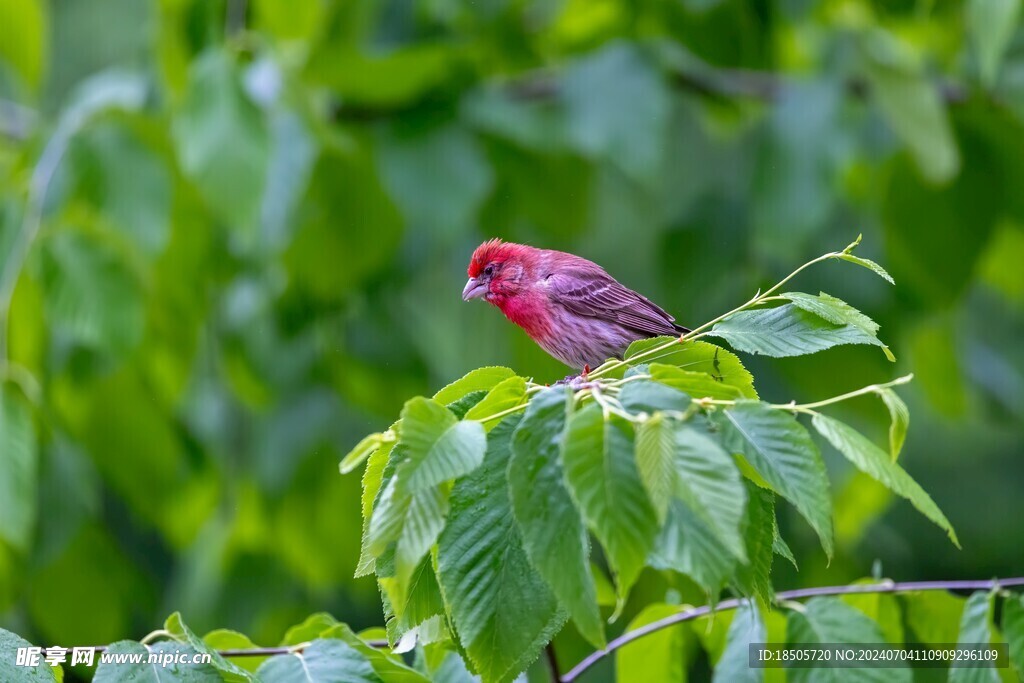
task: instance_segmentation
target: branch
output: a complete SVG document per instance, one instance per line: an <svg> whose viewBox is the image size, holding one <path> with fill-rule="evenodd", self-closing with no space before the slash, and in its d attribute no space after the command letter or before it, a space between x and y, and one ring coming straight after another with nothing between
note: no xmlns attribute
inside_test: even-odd
<svg viewBox="0 0 1024 683"><path fill-rule="evenodd" d="M807 588L780 592L776 594L776 602L822 596L829 596L851 594L894 593L937 590L988 590L1005 587L1024 586L1024 576L1006 579L903 582L889 581L873 584ZM626 633L611 641L606 648L591 653L562 677L562 683L570 683L599 661L621 647L650 634L676 624L692 620L716 611L734 609L750 601L746 598L735 598L722 601L713 607L709 605L685 609L679 612Z"/></svg>
<svg viewBox="0 0 1024 683"><path fill-rule="evenodd" d="M951 590L988 590L1024 586L1024 576L1006 579L899 582L885 581L875 584L869 584L805 588L776 593L776 603L819 596L830 596L851 594L900 593L919 591ZM547 655L556 683L570 683L599 661L621 647L641 638L676 624L692 620L713 612L734 609L749 602L749 598L731 598L715 604L689 608L626 633L611 641L606 648L591 653L568 672L560 676L553 648L548 644ZM300 652L311 644L307 642L292 646L217 650L221 657L252 657L284 655ZM366 643L375 648L388 648L387 640L371 640ZM110 646L93 646L94 651L103 652ZM163 630L146 636L163 635Z"/></svg>

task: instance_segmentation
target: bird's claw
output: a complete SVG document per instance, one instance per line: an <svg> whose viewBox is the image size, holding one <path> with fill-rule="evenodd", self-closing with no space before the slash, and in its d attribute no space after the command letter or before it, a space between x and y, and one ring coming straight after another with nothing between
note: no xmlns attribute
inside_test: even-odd
<svg viewBox="0 0 1024 683"><path fill-rule="evenodd" d="M576 391L592 387L594 383L588 380L590 369L590 365L585 365L582 372L577 375L566 375L563 379L556 382L554 386L567 386Z"/></svg>

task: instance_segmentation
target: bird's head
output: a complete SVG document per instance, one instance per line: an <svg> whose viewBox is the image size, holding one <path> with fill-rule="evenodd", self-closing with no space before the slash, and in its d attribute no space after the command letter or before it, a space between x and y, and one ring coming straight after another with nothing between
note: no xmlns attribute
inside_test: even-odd
<svg viewBox="0 0 1024 683"><path fill-rule="evenodd" d="M475 298L482 298L491 303L498 303L502 300L517 294L528 284L525 277L533 254L536 250L528 246L504 242L496 238L482 243L474 252L467 270L469 279L462 293L463 300L468 301Z"/></svg>

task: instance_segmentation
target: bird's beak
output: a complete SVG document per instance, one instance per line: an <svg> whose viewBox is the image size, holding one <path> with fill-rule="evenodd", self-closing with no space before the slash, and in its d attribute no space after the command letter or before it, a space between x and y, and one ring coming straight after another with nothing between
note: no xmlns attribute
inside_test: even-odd
<svg viewBox="0 0 1024 683"><path fill-rule="evenodd" d="M465 302L475 298L480 298L486 295L488 288L487 283L477 278L470 278L463 289L462 297Z"/></svg>

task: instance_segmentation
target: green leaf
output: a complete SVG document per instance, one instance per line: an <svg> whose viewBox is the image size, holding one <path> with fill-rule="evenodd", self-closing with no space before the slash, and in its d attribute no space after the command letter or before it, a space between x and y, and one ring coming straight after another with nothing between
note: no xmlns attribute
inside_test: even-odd
<svg viewBox="0 0 1024 683"><path fill-rule="evenodd" d="M596 591L588 560L589 551L585 529L564 482L565 478L560 452L571 394L565 389L551 388L541 392L532 399L520 424L513 436L508 475L513 512L522 538L524 548L531 562L548 584L562 605L566 607L581 633L596 647L604 647L605 637L596 600Z"/></svg>
<svg viewBox="0 0 1024 683"><path fill-rule="evenodd" d="M690 576L710 594L715 596L732 574L737 561L704 520L683 501L674 498L670 504L667 517L649 557L649 564L658 569L670 569Z"/></svg>
<svg viewBox="0 0 1024 683"><path fill-rule="evenodd" d="M34 89L40 84L46 65L48 50L47 4L39 0L25 0L24 2L4 3L0 4L0 58L16 70L24 84Z"/></svg>
<svg viewBox="0 0 1024 683"><path fill-rule="evenodd" d="M747 492L739 471L734 461L717 442L701 431L687 424L680 424L677 429L676 440L676 494L705 521L725 547L741 562L747 561L741 529L746 509Z"/></svg>
<svg viewBox="0 0 1024 683"><path fill-rule="evenodd" d="M877 338L852 324L837 325L792 304L786 304L774 308L740 311L714 326L707 334L723 338L736 349L744 352L779 357L806 355L843 344L864 344L884 346Z"/></svg>
<svg viewBox="0 0 1024 683"><path fill-rule="evenodd" d="M1019 676L1024 676L1024 595L1017 594L1006 598L1003 604L1003 617L1002 628L1004 636L1009 646L1010 661L1017 670Z"/></svg>
<svg viewBox="0 0 1024 683"><path fill-rule="evenodd" d="M662 384L675 388L693 397L700 398L710 397L714 399L729 400L744 398L744 394L740 388L729 385L707 373L687 370L677 367L660 363L651 363L649 370L652 378Z"/></svg>
<svg viewBox="0 0 1024 683"><path fill-rule="evenodd" d="M378 432L366 436L348 452L340 463L339 468L341 474L346 474L350 473L377 451L383 442L383 434Z"/></svg>
<svg viewBox="0 0 1024 683"><path fill-rule="evenodd" d="M977 58L982 83L991 88L996 82L1000 64L1004 54L1012 39L1020 12L1020 0L968 0L966 12L967 31Z"/></svg>
<svg viewBox="0 0 1024 683"><path fill-rule="evenodd" d="M716 382L738 389L744 398L757 398L753 377L735 354L719 346L701 341L689 341L679 344L677 338L669 337L658 337L632 342L624 354L624 360L631 365L639 363L660 363L675 366L691 372L700 372L711 376ZM670 341L677 342L664 350L647 356L641 355Z"/></svg>
<svg viewBox="0 0 1024 683"><path fill-rule="evenodd" d="M945 591L920 591L899 595L903 605L907 624L921 643L953 643L957 641L960 623L966 600Z"/></svg>
<svg viewBox="0 0 1024 683"><path fill-rule="evenodd" d="M954 177L960 167L960 158L944 105L940 99L938 90L917 59L909 53L909 48L881 29L865 33L866 73L874 101L894 133L910 150L922 175L934 183L942 183Z"/></svg>
<svg viewBox="0 0 1024 683"><path fill-rule="evenodd" d="M799 308L815 314L828 321L838 325L850 324L871 335L876 335L879 328L878 324L858 310L844 301L823 292L816 296L800 292L789 292L778 295L790 301Z"/></svg>
<svg viewBox="0 0 1024 683"><path fill-rule="evenodd" d="M646 683L652 681L667 683L685 683L688 659L685 647L689 634L685 625L680 623L651 633L624 645L615 653L615 682L620 683ZM667 604L653 604L645 607L626 627L625 634L680 612L680 606Z"/></svg>
<svg viewBox="0 0 1024 683"><path fill-rule="evenodd" d="M803 610L795 610L790 613L787 622L786 642L790 644L846 644L883 643L885 639L878 625L864 614L834 597L815 597L806 603ZM910 683L912 678L910 669L895 663L892 667L884 669L860 668L793 668L788 670L787 680L796 683L807 681L835 681L839 683L866 681L882 683L896 681Z"/></svg>
<svg viewBox="0 0 1024 683"><path fill-rule="evenodd" d="M861 266L871 270L891 284L895 284L894 280L888 272L879 264L871 260L846 253L838 255L838 258Z"/></svg>
<svg viewBox="0 0 1024 683"><path fill-rule="evenodd" d="M689 406L691 401L689 396L679 390L654 381L643 379L638 379L623 385L618 397L621 404L629 411L652 413L658 411L667 411L684 412Z"/></svg>
<svg viewBox="0 0 1024 683"><path fill-rule="evenodd" d="M652 417L641 424L637 430L635 452L638 472L660 523L665 521L670 500L674 494L676 486L676 453L677 441L675 424L661 413L655 413Z"/></svg>
<svg viewBox="0 0 1024 683"><path fill-rule="evenodd" d="M405 664L399 655L375 648L366 643L361 637L355 634L347 624L339 623L329 628L322 634L321 638L335 638L343 641L363 656L370 664L376 674L386 683L429 683L429 679L419 672ZM366 632L362 631L359 635L366 636Z"/></svg>
<svg viewBox="0 0 1024 683"><path fill-rule="evenodd" d="M763 680L764 669L751 668L748 664L749 644L766 642L767 634L764 622L757 606L751 603L746 603L735 610L732 621L728 629L725 648L714 669L713 683L758 683Z"/></svg>
<svg viewBox="0 0 1024 683"><path fill-rule="evenodd" d="M203 641L207 647L213 650L239 650L254 649L258 647L247 635L228 629L217 629L203 635ZM240 657L226 657L228 661L253 674L268 657L264 656L242 656Z"/></svg>
<svg viewBox="0 0 1024 683"><path fill-rule="evenodd" d="M799 571L796 560L791 550L779 531L776 519L774 526L773 547L773 552L791 563L795 570Z"/></svg>
<svg viewBox="0 0 1024 683"><path fill-rule="evenodd" d="M964 606L957 643L962 646L973 644L989 644L993 641L992 625L995 591L977 591L968 598ZM999 683L1001 679L998 670L993 667L968 667L950 666L949 671L949 683Z"/></svg>
<svg viewBox="0 0 1024 683"><path fill-rule="evenodd" d="M46 683L57 681L54 671L45 661L41 654L38 666L30 667L16 664L17 649L33 647L30 643L14 633L0 628L0 652L5 653L0 659L0 679L7 681L18 681Z"/></svg>
<svg viewBox="0 0 1024 683"><path fill-rule="evenodd" d="M383 679L378 676L365 656L343 641L335 639L317 639L302 651L286 655L277 655L264 662L257 671L257 679L265 681L273 681L277 683L384 683Z"/></svg>
<svg viewBox="0 0 1024 683"><path fill-rule="evenodd" d="M876 390L888 409L890 416L889 438L891 459L895 462L898 457L904 443L909 426L910 415L909 410L904 402L892 389L883 387Z"/></svg>
<svg viewBox="0 0 1024 683"><path fill-rule="evenodd" d="M322 612L310 615L301 623L293 626L288 629L280 644L284 646L292 646L312 641L322 637L324 633L338 624L337 620L328 613Z"/></svg>
<svg viewBox="0 0 1024 683"><path fill-rule="evenodd" d="M362 539L360 556L355 573L355 578L367 575L374 571L374 556L370 550L369 528L374 508L374 503L381 489L385 470L396 442L391 441L371 453L362 478L361 508L362 512Z"/></svg>
<svg viewBox="0 0 1024 683"><path fill-rule="evenodd" d="M569 421L562 455L566 479L588 525L602 544L616 577L618 593L623 600L642 569L658 529L657 517L642 484L634 455L634 439L631 427L614 418L605 419L599 406L593 403L573 414Z"/></svg>
<svg viewBox="0 0 1024 683"><path fill-rule="evenodd" d="M509 368L498 366L489 366L473 370L461 378L447 385L438 391L432 398L440 404L446 405L461 398L469 393L482 390L489 391L503 381L516 376L515 372Z"/></svg>
<svg viewBox="0 0 1024 683"><path fill-rule="evenodd" d="M484 681L509 681L516 677L535 658L564 622L566 615L542 577L529 563L513 518L506 477L511 451L511 438L521 416L513 415L500 422L490 434L487 453L482 467L457 482L453 488L448 522L438 542L438 568L451 619L462 645Z"/></svg>
<svg viewBox="0 0 1024 683"><path fill-rule="evenodd" d="M895 595L883 593L851 593L841 597L843 602L859 610L878 624L885 637L886 642L897 645L904 643L905 639L903 627L903 620L899 603ZM865 579L850 585L857 585L876 584L877 580Z"/></svg>
<svg viewBox="0 0 1024 683"><path fill-rule="evenodd" d="M3 522L0 526L0 538L21 551L27 551L33 536L37 515L37 501L38 457L35 431L28 406L6 385L0 380L0 518Z"/></svg>
<svg viewBox="0 0 1024 683"><path fill-rule="evenodd" d="M255 680L250 672L245 670L223 658L216 650L208 645L185 625L179 612L174 612L165 621L164 627L175 640L186 643L197 652L209 655L211 659L211 664L220 674L223 680L229 683L242 683Z"/></svg>
<svg viewBox="0 0 1024 683"><path fill-rule="evenodd" d="M859 469L878 481L897 494L907 499L924 515L945 531L955 546L960 547L955 531L939 508L922 488L887 454L854 429L839 421L816 412L812 421L818 432Z"/></svg>
<svg viewBox="0 0 1024 683"><path fill-rule="evenodd" d="M184 98L174 120L172 128L182 169L217 216L232 227L254 230L258 220L270 153L269 135L266 124L260 112L244 93L238 70L226 50L209 49L192 64Z"/></svg>
<svg viewBox="0 0 1024 683"><path fill-rule="evenodd" d="M505 410L513 408L526 402L526 381L523 377L514 376L501 381L490 390L485 397L471 408L466 414L465 420L480 420ZM490 422L489 425L493 426L495 422Z"/></svg>
<svg viewBox="0 0 1024 683"><path fill-rule="evenodd" d="M746 485L749 500L743 533L747 562L737 567L736 578L737 585L745 595L756 597L762 605L768 608L773 603L774 593L771 582L771 572L774 555L773 546L775 522L774 493L768 490L763 489L748 481Z"/></svg>
<svg viewBox="0 0 1024 683"><path fill-rule="evenodd" d="M773 409L764 403L744 402L726 410L720 422L724 428L725 445L735 453L741 454L757 473L777 492L792 503L817 533L827 556L831 557L833 549L832 515L828 480L820 452L807 432L793 416L788 413Z"/></svg>
<svg viewBox="0 0 1024 683"><path fill-rule="evenodd" d="M122 354L135 347L142 338L145 316L139 284L120 255L107 245L77 232L61 231L46 241L43 262L43 280L46 291L45 303L48 315L55 326L67 331L73 340L84 345L114 354Z"/></svg>
<svg viewBox="0 0 1024 683"><path fill-rule="evenodd" d="M119 662L99 663L93 678L93 683L221 683L223 679L216 668L210 664L185 664L173 663L175 656L184 655L187 660L197 653L190 647L174 640L157 642L147 646L135 641L117 641L108 647L105 654L141 657L141 663L129 663L129 659ZM148 664L148 658L152 655L168 658L168 665L156 664ZM303 683L308 683L307 679L302 679Z"/></svg>
<svg viewBox="0 0 1024 683"><path fill-rule="evenodd" d="M143 254L152 256L161 253L168 243L172 192L172 178L166 163L127 127L112 121L102 121L87 128L76 139L71 155L78 189L115 228L130 239Z"/></svg>
<svg viewBox="0 0 1024 683"><path fill-rule="evenodd" d="M405 446L405 459L399 466L397 472L399 487L406 491L417 492L457 478L474 470L482 462L486 448L486 435L481 424L473 421L460 421L445 407L430 399L416 397L406 403L401 414L400 443Z"/></svg>

